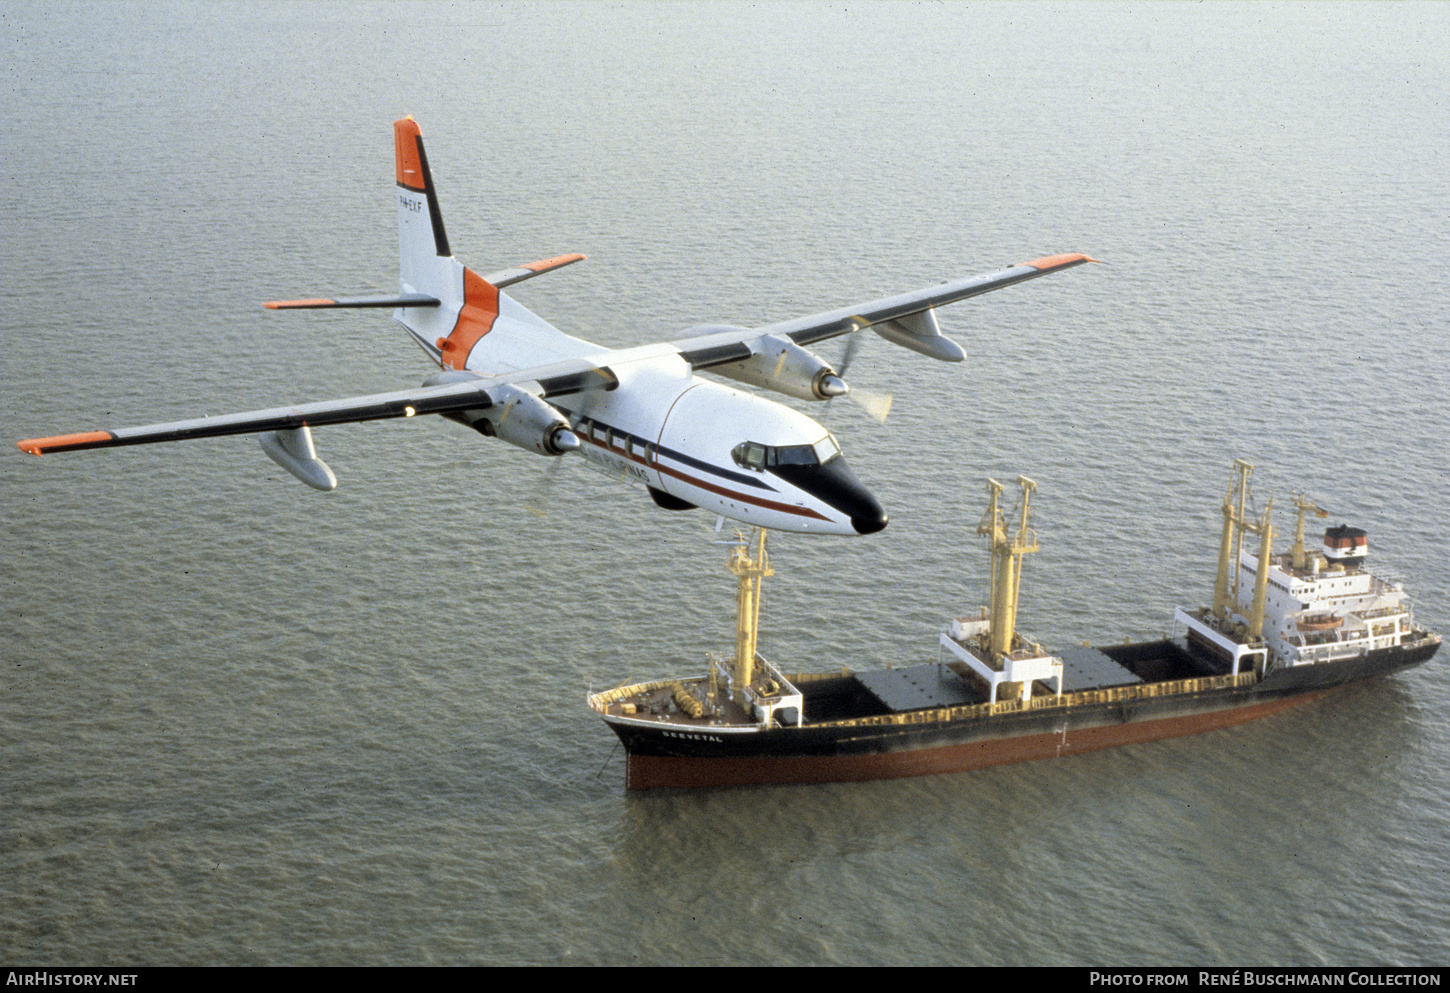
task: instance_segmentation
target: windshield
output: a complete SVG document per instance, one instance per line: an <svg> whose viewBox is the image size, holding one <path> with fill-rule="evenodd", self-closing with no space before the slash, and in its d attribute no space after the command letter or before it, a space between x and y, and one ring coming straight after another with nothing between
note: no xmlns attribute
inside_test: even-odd
<svg viewBox="0 0 1450 993"><path fill-rule="evenodd" d="M783 466L808 466L823 465L840 455L840 447L829 433L822 440L812 445L767 446L754 442L743 442L732 449L732 456L738 465L756 471Z"/></svg>

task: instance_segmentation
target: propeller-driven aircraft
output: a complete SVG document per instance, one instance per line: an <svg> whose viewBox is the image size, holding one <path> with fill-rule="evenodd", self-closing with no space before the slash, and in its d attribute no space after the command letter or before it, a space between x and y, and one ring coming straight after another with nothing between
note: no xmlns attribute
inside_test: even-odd
<svg viewBox="0 0 1450 993"><path fill-rule="evenodd" d="M933 308L1094 260L1080 254L1054 255L1000 270L850 307L759 327L703 326L684 331L677 340L621 349L605 348L565 334L501 291L506 287L585 258L571 253L481 276L459 263L451 253L418 124L410 116L394 123L400 258L400 292L381 296L280 301L265 304L273 309L386 308L439 367L419 388L213 417L24 440L17 446L33 454L254 433L270 458L309 486L329 491L338 485L333 471L317 456L311 429L323 425L430 414L440 415L542 456L579 453L598 469L643 484L660 507L703 510L750 525L796 532L852 535L879 532L888 521L881 504L851 471L833 435L813 419L785 405L700 377L702 371L804 400L824 401L850 392L836 368L806 348L823 340L870 328L886 340L942 361L961 362L965 352L941 333Z"/></svg>

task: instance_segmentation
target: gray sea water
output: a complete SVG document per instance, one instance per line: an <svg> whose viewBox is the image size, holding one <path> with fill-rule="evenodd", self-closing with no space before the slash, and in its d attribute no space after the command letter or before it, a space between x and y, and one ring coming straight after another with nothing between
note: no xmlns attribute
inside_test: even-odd
<svg viewBox="0 0 1450 993"><path fill-rule="evenodd" d="M1234 457L1255 462L1254 493L1284 509L1299 490L1371 535L1373 561L1404 576L1425 625L1449 631L1450 6L1442 4L6 4L0 11L5 112L0 377L0 961L43 964L1436 964L1450 946L1450 725L1445 660L1242 728L1064 760L896 782L627 795L615 740L583 703L589 688L696 670L731 643L733 591L711 518L656 510L644 493L570 463L557 466L433 418L326 428L317 439L342 486L320 495L280 472L248 437L31 459L13 439L381 391L418 382L427 360L383 314L266 312L262 299L393 290L397 276L391 121L409 112L421 121L455 253L482 271L576 250L590 261L517 288L520 299L568 332L615 346L662 339L699 322L768 323L1068 250L1104 260L940 311L969 361L947 367L872 339L851 378L896 397L884 426L845 403L823 415L893 518L886 532L858 540L776 536L761 650L790 669L932 659L939 627L985 597L987 559L975 533L988 478L1034 477L1040 552L1029 562L1020 623L1049 646L1161 636L1176 605L1210 598L1219 505Z"/></svg>

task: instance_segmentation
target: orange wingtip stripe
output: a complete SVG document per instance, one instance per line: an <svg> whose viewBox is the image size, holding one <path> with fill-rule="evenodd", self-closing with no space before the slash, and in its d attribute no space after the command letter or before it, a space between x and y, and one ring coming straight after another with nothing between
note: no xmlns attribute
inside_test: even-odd
<svg viewBox="0 0 1450 993"><path fill-rule="evenodd" d="M324 298L277 301L264 302L263 306L269 309L285 309L327 307L336 305L336 300Z"/></svg>
<svg viewBox="0 0 1450 993"><path fill-rule="evenodd" d="M527 264L520 267L537 272L541 272L586 259L585 255L577 253L570 253Z"/></svg>
<svg viewBox="0 0 1450 993"><path fill-rule="evenodd" d="M1041 270L1045 270L1082 262L1099 262L1081 253L1066 253L1041 258L1031 261L1018 264L1028 266Z"/></svg>
<svg viewBox="0 0 1450 993"><path fill-rule="evenodd" d="M15 443L22 451L39 456L48 452L103 443L113 440L114 436L107 431L93 431L52 437L22 440Z"/></svg>

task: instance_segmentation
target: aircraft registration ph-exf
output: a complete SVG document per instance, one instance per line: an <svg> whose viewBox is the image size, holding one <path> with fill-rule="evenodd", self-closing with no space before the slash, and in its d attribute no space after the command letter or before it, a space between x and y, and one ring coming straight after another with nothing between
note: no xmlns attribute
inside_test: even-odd
<svg viewBox="0 0 1450 993"><path fill-rule="evenodd" d="M20 449L35 454L256 432L270 458L308 485L324 491L336 488L336 475L317 455L311 429L323 425L429 414L441 415L546 457L578 452L597 468L645 485L657 504L668 509L698 508L745 523L785 531L854 535L878 532L888 521L882 506L853 474L833 437L820 423L787 406L700 377L702 371L806 400L829 400L850 390L835 369L805 346L869 327L887 340L942 361L961 361L966 353L940 332L933 308L1094 260L1080 254L1062 254L847 308L759 327L704 326L685 331L678 340L622 349L609 349L566 335L501 291L505 287L585 258L569 254L481 276L459 263L451 253L417 122L409 117L394 122L401 289L396 295L283 301L265 304L274 309L386 307L439 367L419 388L228 415L19 441Z"/></svg>

